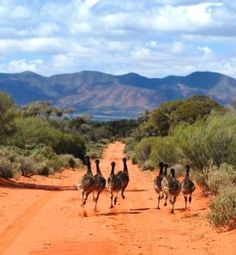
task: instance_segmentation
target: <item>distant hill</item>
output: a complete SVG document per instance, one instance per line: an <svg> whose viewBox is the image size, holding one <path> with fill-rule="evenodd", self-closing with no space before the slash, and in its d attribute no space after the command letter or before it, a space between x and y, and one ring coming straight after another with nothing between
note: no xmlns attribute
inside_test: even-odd
<svg viewBox="0 0 236 255"><path fill-rule="evenodd" d="M183 99L191 96L195 94L200 94L207 95L213 98L221 104L229 104L236 99L236 79L219 73L209 72L195 72L185 76L168 76L164 78L148 78L135 73L130 73L122 75L114 75L93 71L85 71L69 74L60 74L49 77L45 77L32 72L27 71L25 72L12 74L0 73L0 90L5 92L11 95L17 104L22 105L34 101L40 100L49 101L58 106L63 107L71 107L75 109L77 114L87 114L98 115L105 118L112 118L135 117L147 110L153 109L163 102L175 99Z"/></svg>

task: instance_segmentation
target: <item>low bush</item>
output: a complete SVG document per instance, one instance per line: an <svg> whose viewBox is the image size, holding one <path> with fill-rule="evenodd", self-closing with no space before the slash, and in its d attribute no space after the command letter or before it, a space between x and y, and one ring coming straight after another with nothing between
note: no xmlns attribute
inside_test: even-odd
<svg viewBox="0 0 236 255"><path fill-rule="evenodd" d="M205 120L196 121L193 125L180 125L172 132L177 141L180 147L182 157L188 159L192 166L201 170L205 167L211 162L215 165L219 167L221 164L226 163L236 166L236 116L231 113L227 113L223 115L212 114Z"/></svg>
<svg viewBox="0 0 236 255"><path fill-rule="evenodd" d="M133 156L137 161L141 168L146 169L150 166L150 169L157 167L160 161L167 162L170 164L178 163L180 159L179 148L175 141L174 137L153 137L149 138L145 138L140 141L135 147L135 155Z"/></svg>
<svg viewBox="0 0 236 255"><path fill-rule="evenodd" d="M148 160L149 160L152 150L153 144L153 138L144 138L136 145L134 150L135 152L135 158L137 159L137 163L142 167L144 163ZM149 163L150 165L150 162Z"/></svg>
<svg viewBox="0 0 236 255"><path fill-rule="evenodd" d="M1 156L0 159L0 176L6 178L11 178L15 176L18 176L20 174L19 170L19 166L15 163L13 163L8 159L4 157Z"/></svg>
<svg viewBox="0 0 236 255"><path fill-rule="evenodd" d="M97 158L101 158L102 153L105 147L106 147L109 140L103 140L100 142L93 143L93 142L87 144L86 148L87 148L86 154L93 159Z"/></svg>
<svg viewBox="0 0 236 255"><path fill-rule="evenodd" d="M38 174L47 175L51 174L64 168L74 168L78 167L82 165L81 160L80 160L72 155L67 154L63 155L58 155L49 147L41 144L33 149L22 149L12 146L0 146L0 176L7 178L14 177L18 175L29 175Z"/></svg>
<svg viewBox="0 0 236 255"><path fill-rule="evenodd" d="M221 228L228 230L235 228L236 228L236 190L235 185L230 185L232 186L225 186L220 188L218 196L212 199L209 206L211 211L209 212L207 217L211 224L212 224L216 227Z"/></svg>

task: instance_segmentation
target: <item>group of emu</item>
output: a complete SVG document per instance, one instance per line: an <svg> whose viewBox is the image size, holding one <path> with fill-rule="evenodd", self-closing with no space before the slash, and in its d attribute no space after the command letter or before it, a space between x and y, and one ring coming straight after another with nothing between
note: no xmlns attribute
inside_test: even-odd
<svg viewBox="0 0 236 255"><path fill-rule="evenodd" d="M177 196L182 192L185 202L185 210L187 207L187 202L191 203L192 198L192 194L196 188L193 182L190 178L189 174L190 170L190 166L186 165L185 169L186 171L184 179L180 182L175 175L175 169L171 168L169 174L167 174L168 164L164 164L163 162L159 162L159 173L154 180L154 188L158 196L158 200L157 209L160 209L160 200L164 198L165 199L164 206L166 206L168 198L172 208L171 213L174 213L174 207L176 200ZM106 180L103 176L100 169L99 164L99 159L95 160L96 168L96 173L94 176L92 172L90 158L86 157L87 172L82 178L78 185L78 189L82 191L82 202L81 206L84 207L85 204L90 193L92 193L95 204L94 210L97 211L97 203L101 192L105 189L106 185ZM107 181L107 187L110 194L111 203L109 208L113 208L115 204L116 205L118 197L120 191L123 199L125 198L124 192L129 182L129 176L127 164L127 159L123 157L123 169L115 174L115 162L111 162L111 170L110 175Z"/></svg>

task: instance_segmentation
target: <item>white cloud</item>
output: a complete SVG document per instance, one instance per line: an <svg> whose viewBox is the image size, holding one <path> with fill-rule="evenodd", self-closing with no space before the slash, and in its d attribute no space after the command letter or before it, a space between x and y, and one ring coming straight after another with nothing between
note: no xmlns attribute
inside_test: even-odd
<svg viewBox="0 0 236 255"><path fill-rule="evenodd" d="M36 72L40 71L43 65L45 65L45 63L40 59L31 60L31 61L25 59L21 59L19 60L14 60L10 61L10 62L7 67L7 71L10 72L22 72L27 70L31 71Z"/></svg>
<svg viewBox="0 0 236 255"><path fill-rule="evenodd" d="M131 0L122 1L118 0L60 0L56 1L50 0L35 1L25 0L0 0L0 35L1 69L6 71L23 68L30 68L43 74L53 74L59 72L71 72L91 69L114 73L128 72L132 71L153 77L174 74L186 74L191 71L200 70L223 71L236 77L235 61L236 57L236 51L234 46L236 42L236 4L225 0L210 0L206 1L196 0L139 0L135 1Z"/></svg>

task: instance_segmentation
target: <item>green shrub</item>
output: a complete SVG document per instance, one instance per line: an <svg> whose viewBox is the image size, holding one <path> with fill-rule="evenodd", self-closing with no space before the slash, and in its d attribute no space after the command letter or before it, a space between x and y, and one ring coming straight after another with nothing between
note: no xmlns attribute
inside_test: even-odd
<svg viewBox="0 0 236 255"><path fill-rule="evenodd" d="M53 173L66 167L73 168L81 166L81 160L77 159L72 155L57 155L50 147L41 144L31 150L27 149L22 149L12 146L0 146L0 160L1 158L0 167L0 176L5 177L14 177L21 174L26 175L31 175L35 174L48 175Z"/></svg>
<svg viewBox="0 0 236 255"><path fill-rule="evenodd" d="M226 186L221 188L219 192L219 196L216 197L211 201L209 206L211 211L209 212L207 217L211 224L212 224L216 227L221 227L225 229L231 229L236 228L236 190L235 185L230 185L232 186Z"/></svg>
<svg viewBox="0 0 236 255"><path fill-rule="evenodd" d="M0 159L0 176L6 178L11 178L16 176L20 174L19 171L19 167L16 163L12 163L9 159L6 158L1 156Z"/></svg>
<svg viewBox="0 0 236 255"><path fill-rule="evenodd" d="M231 185L236 185L236 170L231 166L226 164L222 164L219 168L215 166L213 166L210 170L208 174L208 186L211 193L216 195L222 187L233 186Z"/></svg>
<svg viewBox="0 0 236 255"><path fill-rule="evenodd" d="M182 157L188 159L192 166L201 170L211 162L215 165L219 167L221 164L226 163L233 165L236 165L236 116L230 113L227 113L222 116L214 114L210 116L205 120L198 121L191 125L186 126L186 125L179 126L173 131L173 135L174 135L179 145L181 150L180 150Z"/></svg>
<svg viewBox="0 0 236 255"><path fill-rule="evenodd" d="M95 143L88 143L87 146L87 150L86 154L93 159L98 158L100 158L104 149L105 148L107 144L103 142L99 142Z"/></svg>
<svg viewBox="0 0 236 255"><path fill-rule="evenodd" d="M232 166L225 163L217 167L218 166L211 165L208 167L203 169L203 171L199 172L200 171L194 172L194 173L196 181L201 188L205 191L209 192L214 195L218 194L221 187L231 186L236 184L236 169Z"/></svg>
<svg viewBox="0 0 236 255"><path fill-rule="evenodd" d="M147 169L149 166L151 170L152 169L158 166L158 165L160 161L167 162L170 164L176 163L180 160L179 148L175 141L174 137L153 137L149 138L145 138L140 141L135 147L135 153L133 156L131 151L129 152L133 159L138 162L138 163L143 169Z"/></svg>
<svg viewBox="0 0 236 255"><path fill-rule="evenodd" d="M145 161L149 160L152 151L153 143L154 138L143 138L135 147L135 158L137 159L137 163L141 166L143 165Z"/></svg>
<svg viewBox="0 0 236 255"><path fill-rule="evenodd" d="M16 131L14 135L10 138L9 137L8 143L9 145L13 145L22 148L33 148L37 146L39 144L44 144L52 148L56 147L56 146L60 140L62 135L61 131L51 126L48 121L34 117L29 117L31 118L19 118L15 120Z"/></svg>
<svg viewBox="0 0 236 255"><path fill-rule="evenodd" d="M154 140L152 150L150 157L153 163L154 161L155 163L156 168L161 160L163 162L168 162L168 164L173 164L178 162L180 158L179 147L174 138L175 137L168 136L170 137L158 137L154 138Z"/></svg>
<svg viewBox="0 0 236 255"><path fill-rule="evenodd" d="M142 170L154 170L155 167L153 162L151 160L147 160L142 164L141 168L142 166Z"/></svg>
<svg viewBox="0 0 236 255"><path fill-rule="evenodd" d="M56 143L55 146L52 147L57 154L71 154L75 156L76 157L83 159L85 155L86 150L85 143L78 135L66 134L64 134L60 136L60 140L59 138L57 145Z"/></svg>
<svg viewBox="0 0 236 255"><path fill-rule="evenodd" d="M21 157L19 160L20 166L20 170L23 175L26 175L31 174L29 175L37 174L38 172L37 164L36 164L35 160L31 157Z"/></svg>

